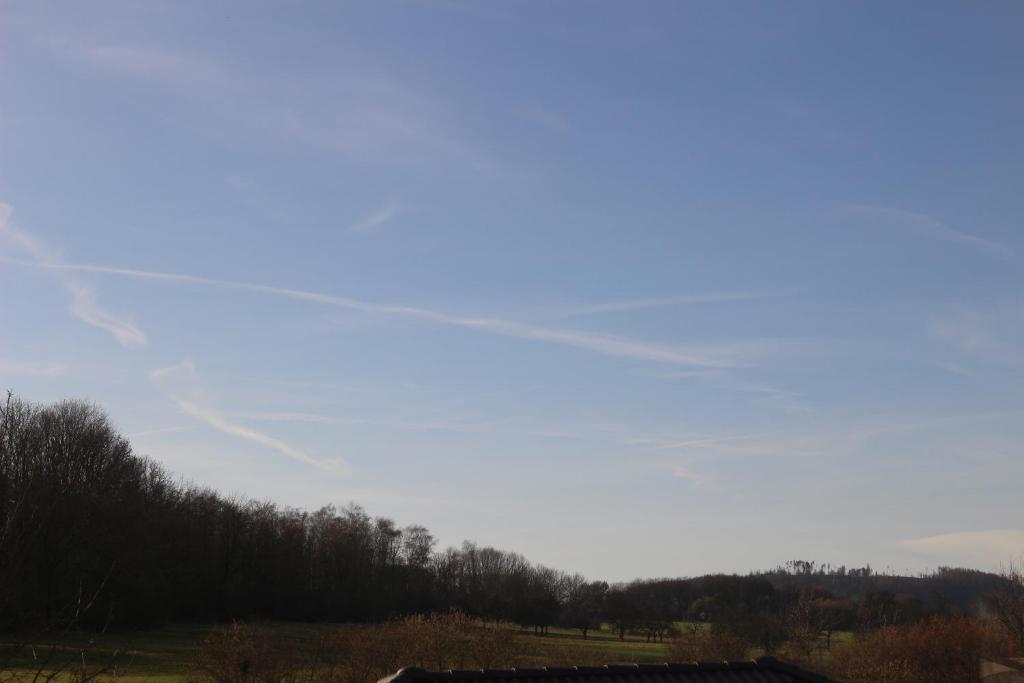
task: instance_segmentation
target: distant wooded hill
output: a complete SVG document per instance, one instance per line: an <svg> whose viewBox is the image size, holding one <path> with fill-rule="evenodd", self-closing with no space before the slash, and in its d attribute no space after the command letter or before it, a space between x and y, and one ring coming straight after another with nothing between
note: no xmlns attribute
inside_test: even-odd
<svg viewBox="0 0 1024 683"><path fill-rule="evenodd" d="M934 572L917 576L906 576L872 572L869 568L851 570L827 568L809 572L793 570L792 566L762 573L778 590L799 589L812 586L822 588L838 596L849 598L859 602L872 593L888 592L894 595L909 596L920 602L928 610L947 611L953 610L969 614L982 614L986 609L984 598L996 585L1001 585L1004 579L995 574L967 568L941 567ZM798 567L802 564L814 567L814 563L795 563Z"/></svg>

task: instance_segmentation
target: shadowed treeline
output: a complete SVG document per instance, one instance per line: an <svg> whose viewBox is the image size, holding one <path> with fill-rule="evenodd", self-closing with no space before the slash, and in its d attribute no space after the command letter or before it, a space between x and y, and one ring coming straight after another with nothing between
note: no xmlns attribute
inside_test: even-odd
<svg viewBox="0 0 1024 683"><path fill-rule="evenodd" d="M272 503L225 497L207 488L177 482L157 463L137 455L96 406L76 400L43 406L9 398L0 422L0 629L9 630L73 620L80 626L139 626L171 621L215 621L256 618L317 621L379 622L403 615L456 608L478 617L509 620L543 627L561 620L586 630L598 615L608 585L532 564L520 555L470 544L436 554L432 535L422 526L397 527L391 519L371 517L357 506L309 511L279 508Z"/></svg>

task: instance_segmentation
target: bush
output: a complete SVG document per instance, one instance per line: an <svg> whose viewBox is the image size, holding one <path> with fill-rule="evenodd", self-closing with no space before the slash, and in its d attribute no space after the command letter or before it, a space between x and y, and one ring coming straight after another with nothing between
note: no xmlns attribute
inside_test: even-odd
<svg viewBox="0 0 1024 683"><path fill-rule="evenodd" d="M990 619L979 626L982 639L982 655L987 659L997 660L1008 659L1017 655L1014 637L999 620Z"/></svg>
<svg viewBox="0 0 1024 683"><path fill-rule="evenodd" d="M859 635L849 646L834 651L829 675L848 683L969 683L980 680L982 635L977 622L960 616L952 617L935 616L923 622L911 625L886 627Z"/></svg>
<svg viewBox="0 0 1024 683"><path fill-rule="evenodd" d="M296 651L271 636L269 630L251 625L234 623L228 627L215 629L208 636L193 663L195 671L191 677L192 681L211 681L215 683L292 683L298 666L299 658Z"/></svg>
<svg viewBox="0 0 1024 683"><path fill-rule="evenodd" d="M272 637L268 629L250 625L237 624L212 632L194 663L193 683L290 683L301 680L316 683L364 683L375 681L403 667L412 666L436 670L479 668L508 668L535 662L520 645L520 641L509 628L485 625L457 612L419 615L380 625L356 625L333 627L313 642L301 642L281 637ZM560 662L568 658L553 651L545 654Z"/></svg>
<svg viewBox="0 0 1024 683"><path fill-rule="evenodd" d="M669 644L669 656L671 661L678 662L713 661L743 661L749 659L750 643L732 630L719 624L713 624L709 627L699 623L688 623L682 629L679 635Z"/></svg>

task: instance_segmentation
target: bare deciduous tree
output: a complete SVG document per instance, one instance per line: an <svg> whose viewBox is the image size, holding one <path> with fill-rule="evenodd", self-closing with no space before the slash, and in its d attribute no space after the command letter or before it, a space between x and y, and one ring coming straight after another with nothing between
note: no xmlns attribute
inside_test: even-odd
<svg viewBox="0 0 1024 683"><path fill-rule="evenodd" d="M986 601L999 621L1011 637L1018 656L1024 655L1024 567L1016 563L1012 563L1000 573L1000 579L997 587L986 596Z"/></svg>

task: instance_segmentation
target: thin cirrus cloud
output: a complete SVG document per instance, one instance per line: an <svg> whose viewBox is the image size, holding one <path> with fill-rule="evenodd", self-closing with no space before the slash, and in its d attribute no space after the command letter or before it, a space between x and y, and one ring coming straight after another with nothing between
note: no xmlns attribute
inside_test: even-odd
<svg viewBox="0 0 1024 683"><path fill-rule="evenodd" d="M112 335L118 343L125 347L142 346L146 344L147 340L146 335L132 322L125 318L117 316L105 310L97 303L95 292L87 286L75 281L70 281L65 284L72 298L70 309L73 316L81 321L105 331Z"/></svg>
<svg viewBox="0 0 1024 683"><path fill-rule="evenodd" d="M197 285L246 291L368 313L413 319L502 336L540 342L592 352L596 354L665 364L704 367L731 367L738 364L741 356L771 350L772 343L763 349L764 344L732 344L715 347L688 347L655 343L615 335L563 330L496 318L471 318L451 315L419 307L380 304L323 293L251 283L180 274L90 265L53 262L29 262L6 259L4 262L68 272L87 272L139 279Z"/></svg>
<svg viewBox="0 0 1024 683"><path fill-rule="evenodd" d="M785 296L789 292L779 291L741 291L727 292L714 292L668 297L655 297L597 304L568 309L559 313L554 317L573 317L668 307L709 303L760 300Z"/></svg>
<svg viewBox="0 0 1024 683"><path fill-rule="evenodd" d="M74 317L87 324L107 332L121 345L127 347L145 346L147 342L147 336L131 319L108 311L97 302L95 289L73 277L61 277L61 282L71 299L69 310ZM0 236L28 255L32 264L57 272L71 273L76 271L62 269L63 262L58 254L36 238L11 224L10 217L12 212L10 206L0 203Z"/></svg>
<svg viewBox="0 0 1024 683"><path fill-rule="evenodd" d="M681 438L667 438L650 440L643 444L658 450L666 450L696 456L719 458L777 457L796 458L838 458L850 456L869 438L885 431L886 427L873 427L856 430L838 430L810 431L801 433L767 432L742 434L698 435Z"/></svg>
<svg viewBox="0 0 1024 683"><path fill-rule="evenodd" d="M946 533L901 541L901 545L915 552L943 561L970 562L973 566L986 565L994 568L1006 562L1020 561L1024 542L1024 529L1013 528Z"/></svg>
<svg viewBox="0 0 1024 683"><path fill-rule="evenodd" d="M392 202L351 225L348 230L355 233L368 232L380 227L392 221L399 215L400 209L397 203Z"/></svg>
<svg viewBox="0 0 1024 683"><path fill-rule="evenodd" d="M375 427L419 431L442 431L471 434L486 434L507 437L533 437L546 439L600 441L614 439L615 435L604 434L601 429L592 426L586 429L573 430L525 426L517 426L518 420L514 418L501 418L475 422L446 420L407 420L349 417L342 417L314 413L292 412L238 412L228 416L256 421L300 423L342 427Z"/></svg>
<svg viewBox="0 0 1024 683"><path fill-rule="evenodd" d="M675 465L670 468L672 476L679 479L690 481L696 484L704 484L710 482L711 478L709 476L697 473L684 466L679 465Z"/></svg>
<svg viewBox="0 0 1024 683"><path fill-rule="evenodd" d="M213 61L185 53L151 47L120 44L103 44L99 45L88 45L73 49L77 56L101 70L124 76L190 87L212 87L223 88L232 84L232 75Z"/></svg>
<svg viewBox="0 0 1024 683"><path fill-rule="evenodd" d="M77 65L85 64L98 74L154 84L188 100L199 101L218 114L254 130L363 161L404 164L426 160L448 160L486 170L492 166L459 132L467 126L455 116L459 109L431 92L389 77L352 70L323 77L305 72L272 77L219 61L201 53L161 47L120 44L82 44L69 40L56 46Z"/></svg>
<svg viewBox="0 0 1024 683"><path fill-rule="evenodd" d="M63 373L65 369L62 365L54 363L40 362L30 362L6 360L0 357L0 374L45 377L54 377Z"/></svg>
<svg viewBox="0 0 1024 683"><path fill-rule="evenodd" d="M1012 368L1021 368L1024 346L1024 320L1019 307L1013 302L999 302L987 301L976 305L961 308L944 316L932 318L929 322L927 330L930 336L946 345L963 357L972 361Z"/></svg>
<svg viewBox="0 0 1024 683"><path fill-rule="evenodd" d="M992 258L1009 261L1020 261L1021 257L1017 250L1005 244L970 233L957 230L934 218L922 213L863 204L849 203L842 206L848 212L882 226L911 231L932 239L962 246Z"/></svg>
<svg viewBox="0 0 1024 683"><path fill-rule="evenodd" d="M151 429L130 433L125 436L130 439L136 439L190 431L195 428L189 425L176 426Z"/></svg>
<svg viewBox="0 0 1024 683"><path fill-rule="evenodd" d="M181 411L218 431L265 446L291 459L334 473L342 472L342 464L338 459L324 460L315 458L277 438L231 421L220 412L208 406L203 398L199 377L194 364L191 360L187 359L176 365L150 372L150 378L175 404Z"/></svg>

